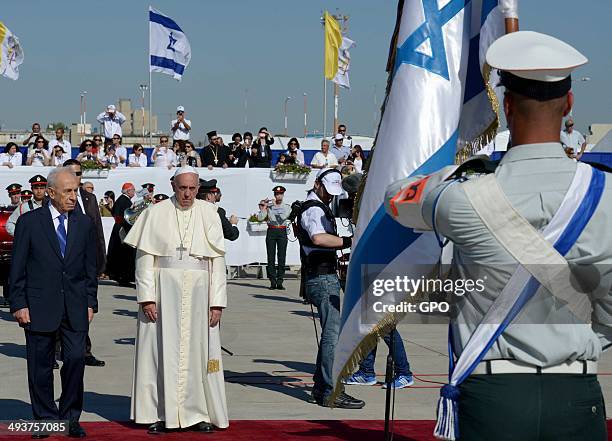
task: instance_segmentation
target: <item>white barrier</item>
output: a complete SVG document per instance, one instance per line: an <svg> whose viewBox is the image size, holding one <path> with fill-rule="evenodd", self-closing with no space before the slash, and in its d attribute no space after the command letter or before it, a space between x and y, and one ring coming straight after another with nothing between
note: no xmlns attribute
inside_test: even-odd
<svg viewBox="0 0 612 441"><path fill-rule="evenodd" d="M219 205L225 209L228 217L233 214L239 217L246 218L257 211L258 202L265 198L273 198L272 188L277 185L282 185L287 189L284 201L289 204L296 200L305 200L306 191L312 187L316 172L311 173L306 183L288 182L274 182L270 176L270 169L198 169L201 179L216 179L223 196ZM119 197L121 187L124 182L131 182L138 187L142 184L150 182L156 184L155 193L172 194L170 178L175 171L161 168L119 168L110 171L108 179L84 179L94 183L95 193L99 200L105 191L112 190ZM239 219L240 238L233 242L226 241L226 264L234 266L267 261L265 242L265 232L253 233L247 231L247 219ZM51 168L45 167L16 167L12 169L0 170L0 190L5 188L12 182L20 183L29 189L28 179L35 174L47 175ZM298 242L289 242L287 252L287 265L300 265ZM105 237L107 244L114 221L112 218L103 218ZM7 204L9 200L6 191L1 191L0 203Z"/></svg>

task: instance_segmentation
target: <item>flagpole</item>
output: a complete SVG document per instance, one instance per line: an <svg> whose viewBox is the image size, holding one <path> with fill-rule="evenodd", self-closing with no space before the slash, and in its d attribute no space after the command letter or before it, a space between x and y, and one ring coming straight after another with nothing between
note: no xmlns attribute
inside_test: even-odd
<svg viewBox="0 0 612 441"><path fill-rule="evenodd" d="M323 138L325 138L327 131L327 82L325 77L325 75L323 79L324 81L324 101L323 122Z"/></svg>
<svg viewBox="0 0 612 441"><path fill-rule="evenodd" d="M149 134L149 144L150 148L153 148L152 133L152 79L152 73L150 67L149 68L149 114L148 118Z"/></svg>

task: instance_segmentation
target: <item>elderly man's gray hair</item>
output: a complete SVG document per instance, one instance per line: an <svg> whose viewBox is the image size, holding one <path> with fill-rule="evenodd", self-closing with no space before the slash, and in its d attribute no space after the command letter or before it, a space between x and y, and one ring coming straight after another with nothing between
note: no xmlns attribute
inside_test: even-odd
<svg viewBox="0 0 612 441"><path fill-rule="evenodd" d="M75 173L69 167L61 167L55 168L48 173L47 180L47 186L52 188L56 188L57 181L60 175L64 174L68 174L76 178L77 177Z"/></svg>

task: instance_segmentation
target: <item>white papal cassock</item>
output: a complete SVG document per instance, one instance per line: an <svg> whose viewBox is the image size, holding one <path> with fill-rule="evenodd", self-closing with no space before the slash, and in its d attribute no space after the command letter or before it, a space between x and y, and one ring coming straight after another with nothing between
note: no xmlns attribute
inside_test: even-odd
<svg viewBox="0 0 612 441"><path fill-rule="evenodd" d="M137 423L149 424L164 420L167 428L189 427L200 422L207 422L224 429L229 426L224 383L219 326L209 328L209 307L226 307L226 282L223 235L220 221L215 205L197 199L189 210L178 209L174 197L148 208L142 213L125 239L125 243L137 248L136 275L137 302L156 301L158 316L157 322L151 322L139 307L131 409L131 418Z"/></svg>

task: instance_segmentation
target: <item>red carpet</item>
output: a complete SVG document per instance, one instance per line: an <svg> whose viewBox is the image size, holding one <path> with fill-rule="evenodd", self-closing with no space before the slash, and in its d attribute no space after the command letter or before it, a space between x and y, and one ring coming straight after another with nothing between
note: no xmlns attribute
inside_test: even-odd
<svg viewBox="0 0 612 441"><path fill-rule="evenodd" d="M231 422L229 430L199 435L192 432L177 432L154 436L148 435L145 428L131 423L107 422L86 422L82 424L88 435L86 439L98 441L144 441L159 440L167 441L180 440L205 439L241 441L290 441L294 440L341 441L382 441L384 433L384 421L376 420L322 420L316 421L294 420L274 420L262 421L236 420ZM434 422L430 420L403 420L394 422L394 441L430 441L434 440L432 433ZM0 436L0 440L14 441L31 440L30 436L12 436ZM67 440L67 437L57 435L46 439L50 441ZM612 429L612 424L608 420L608 430Z"/></svg>

